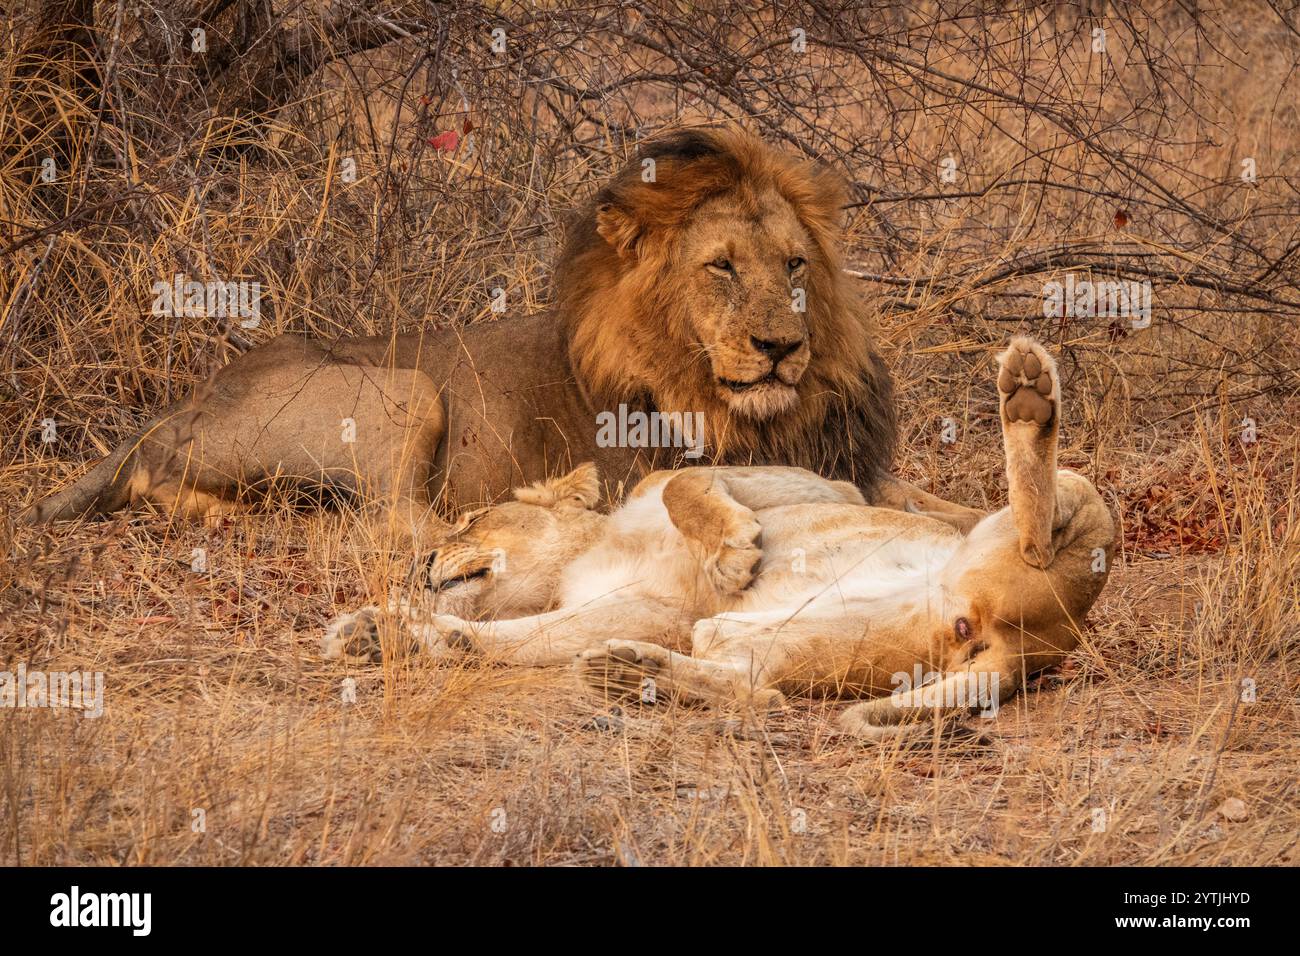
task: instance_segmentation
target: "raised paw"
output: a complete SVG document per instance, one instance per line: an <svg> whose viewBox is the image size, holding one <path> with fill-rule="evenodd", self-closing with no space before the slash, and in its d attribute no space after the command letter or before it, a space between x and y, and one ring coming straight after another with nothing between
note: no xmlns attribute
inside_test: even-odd
<svg viewBox="0 0 1300 956"><path fill-rule="evenodd" d="M660 692L658 677L668 663L668 651L658 646L629 641L610 641L603 647L585 652L578 659L579 675L593 691L609 699L639 698L643 703L656 703Z"/></svg>
<svg viewBox="0 0 1300 956"><path fill-rule="evenodd" d="M382 649L379 634L379 621L380 609L374 605L336 617L329 625L321 641L321 654L326 659L377 663L382 661Z"/></svg>
<svg viewBox="0 0 1300 956"><path fill-rule="evenodd" d="M1055 362L1042 346L1028 338L1016 337L1000 358L1001 369L998 378L1004 418L1008 423L1031 422L1041 427L1048 427L1054 423L1059 405L1059 383Z"/></svg>

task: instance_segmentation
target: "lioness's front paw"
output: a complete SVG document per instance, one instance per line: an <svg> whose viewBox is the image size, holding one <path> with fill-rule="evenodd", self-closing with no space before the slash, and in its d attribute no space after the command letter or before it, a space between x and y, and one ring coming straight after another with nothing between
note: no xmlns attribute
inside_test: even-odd
<svg viewBox="0 0 1300 956"><path fill-rule="evenodd" d="M669 664L669 653L665 648L632 641L608 641L604 647L585 652L578 658L578 669L581 677L593 691L602 696L613 699L639 698L645 703L657 703L659 691L656 678Z"/></svg>
<svg viewBox="0 0 1300 956"><path fill-rule="evenodd" d="M1032 422L1041 427L1048 427L1055 421L1059 397L1059 385L1055 363L1043 347L1030 339L1017 337L1002 355L998 384L1005 420L1010 423Z"/></svg>
<svg viewBox="0 0 1300 956"><path fill-rule="evenodd" d="M473 623L453 615L435 614L430 623L429 628L436 636L437 643L444 649L474 653L482 653L483 649L475 634ZM439 648L426 640L425 648L432 653L437 653Z"/></svg>
<svg viewBox="0 0 1300 956"><path fill-rule="evenodd" d="M369 606L356 611L340 615L329 624L321 641L321 653L324 658L332 660L345 660L377 663L382 661L382 650L378 630L378 617L382 610L375 606Z"/></svg>

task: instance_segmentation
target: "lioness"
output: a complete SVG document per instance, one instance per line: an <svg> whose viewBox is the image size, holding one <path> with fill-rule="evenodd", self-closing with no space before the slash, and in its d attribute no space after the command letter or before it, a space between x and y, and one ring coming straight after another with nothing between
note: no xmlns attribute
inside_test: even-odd
<svg viewBox="0 0 1300 956"><path fill-rule="evenodd" d="M851 481L879 503L942 513L961 524L974 514L887 478L896 434L891 380L874 347L874 333L837 253L843 195L838 177L823 167L778 153L743 131L696 128L649 143L573 219L556 272L553 312L391 337L348 337L329 344L286 333L238 357L191 397L164 411L67 489L43 499L26 513L28 522L110 512L137 500L196 517L217 517L282 486L324 488L376 502L384 525L429 545L445 531L432 514L494 499L515 485L546 478L590 459L614 486L680 461L804 465L829 477ZM630 412L697 415L704 427L691 447L661 448L664 430L615 443L601 439L597 416ZM669 445L681 435L670 418Z"/></svg>
<svg viewBox="0 0 1300 956"><path fill-rule="evenodd" d="M599 689L635 687L651 676L660 691L704 700L739 699L769 704L788 691L892 696L851 707L842 718L847 729L860 734L929 709L993 709L1020 688L1025 676L1058 661L1076 645L1084 616L1105 586L1116 528L1099 494L1083 476L1056 467L1061 401L1056 365L1040 345L1017 337L1000 357L999 391L1010 506L981 520L968 535L931 517L865 506L856 487L791 468L717 468L655 473L640 483L621 507L608 517L592 512L596 480L591 468L517 492L517 501L468 513L429 565L431 616L419 601L402 609L406 624L420 645L437 654L468 650L523 664L578 663L587 681ZM325 636L326 656L371 651L376 644L376 608L336 620ZM935 683L919 679L924 672L947 675ZM488 614L530 616L473 621ZM897 692L900 681L924 685Z"/></svg>

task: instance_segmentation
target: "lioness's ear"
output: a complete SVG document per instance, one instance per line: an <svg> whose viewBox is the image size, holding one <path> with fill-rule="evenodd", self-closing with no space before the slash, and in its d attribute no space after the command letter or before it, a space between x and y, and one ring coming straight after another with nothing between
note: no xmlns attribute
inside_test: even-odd
<svg viewBox="0 0 1300 956"><path fill-rule="evenodd" d="M573 507L587 509L594 508L600 501L599 473L594 463L588 462L580 465L567 475L534 483L525 487L515 489L514 496L520 502L547 507Z"/></svg>
<svg viewBox="0 0 1300 956"><path fill-rule="evenodd" d="M450 529L452 533L458 533L465 530L476 520L489 512L491 507L482 507L480 508L471 509L460 514Z"/></svg>
<svg viewBox="0 0 1300 956"><path fill-rule="evenodd" d="M641 231L639 223L625 210L609 202L603 202L596 207L596 231L621 257L635 258Z"/></svg>

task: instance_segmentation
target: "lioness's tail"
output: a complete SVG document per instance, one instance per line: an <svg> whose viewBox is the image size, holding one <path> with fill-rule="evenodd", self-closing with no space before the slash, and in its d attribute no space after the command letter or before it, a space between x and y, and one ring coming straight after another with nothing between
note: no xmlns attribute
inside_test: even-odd
<svg viewBox="0 0 1300 956"><path fill-rule="evenodd" d="M134 469L130 461L147 429L126 440L70 486L42 498L20 515L19 520L24 524L35 525L54 520L108 514L125 506L130 501L129 482Z"/></svg>

